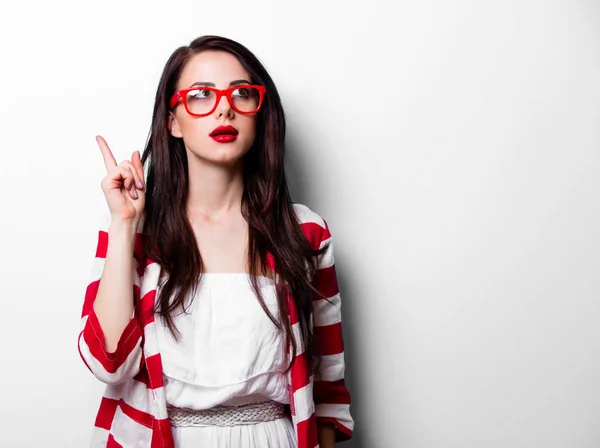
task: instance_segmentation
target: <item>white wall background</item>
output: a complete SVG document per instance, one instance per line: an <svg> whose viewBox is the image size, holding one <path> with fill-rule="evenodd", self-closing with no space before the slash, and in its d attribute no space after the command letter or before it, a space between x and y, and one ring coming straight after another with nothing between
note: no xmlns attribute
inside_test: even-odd
<svg viewBox="0 0 600 448"><path fill-rule="evenodd" d="M191 2L13 2L0 6L1 245L0 422L2 447L86 447L103 386L85 369L76 347L82 301L95 248L98 215L107 207L99 184L106 171L94 135L104 135L120 161L143 147L150 121L153 98L162 67L173 50L202 34L220 34L242 41L265 63L281 92L289 122L289 174L294 198L326 217L336 239L336 258L343 300L349 384L356 423L355 439L341 446L368 448L555 448L600 447L600 264L599 155L600 133L600 4L596 1L373 1L365 2Z"/></svg>

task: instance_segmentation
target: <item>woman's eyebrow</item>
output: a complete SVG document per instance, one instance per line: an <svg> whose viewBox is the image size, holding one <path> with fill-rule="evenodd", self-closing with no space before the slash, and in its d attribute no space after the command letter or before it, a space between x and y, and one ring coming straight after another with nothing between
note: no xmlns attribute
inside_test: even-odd
<svg viewBox="0 0 600 448"><path fill-rule="evenodd" d="M247 80L242 79L238 80L230 81L229 86L231 86L243 84L249 84L251 83ZM204 86L208 86L215 87L215 84L211 82L202 82L198 81L200 82L195 82L191 85L188 87L190 88L197 85Z"/></svg>

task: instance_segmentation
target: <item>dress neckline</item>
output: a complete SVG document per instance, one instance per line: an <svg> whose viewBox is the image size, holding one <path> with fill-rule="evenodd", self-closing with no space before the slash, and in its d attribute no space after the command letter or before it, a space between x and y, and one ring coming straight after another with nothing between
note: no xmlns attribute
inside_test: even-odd
<svg viewBox="0 0 600 448"><path fill-rule="evenodd" d="M249 277L253 276L253 275L247 272L204 272L200 274L202 277L207 276L212 276L216 277L223 276L232 276ZM256 275L255 277L269 280L274 281L274 279L273 278L261 275Z"/></svg>
<svg viewBox="0 0 600 448"><path fill-rule="evenodd" d="M253 275L248 272L202 272L200 277L212 277L216 278L223 277L239 277L248 278ZM255 275L259 279L266 280L270 281L274 283L275 279L271 277L260 275ZM163 278L167 275L161 270L160 278Z"/></svg>
<svg viewBox="0 0 600 448"><path fill-rule="evenodd" d="M243 281L248 280L249 282L252 275L247 272L204 272L200 274L202 279L210 279L209 281L218 283L218 282L235 280L233 281ZM256 275L259 284L264 285L275 285L275 279L267 276L260 275ZM162 274L159 279L164 279L166 276L166 274Z"/></svg>
<svg viewBox="0 0 600 448"><path fill-rule="evenodd" d="M209 284L218 285L225 283L227 284L232 283L236 284L241 283L250 286L253 275L247 272L203 272L201 275L201 281L206 280ZM261 275L255 275L257 282L261 287L271 287L275 284L275 280L269 277Z"/></svg>

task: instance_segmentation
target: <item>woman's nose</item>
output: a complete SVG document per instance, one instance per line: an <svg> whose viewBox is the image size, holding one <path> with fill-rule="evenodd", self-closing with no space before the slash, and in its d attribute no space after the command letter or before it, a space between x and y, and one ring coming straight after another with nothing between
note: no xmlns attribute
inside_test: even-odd
<svg viewBox="0 0 600 448"><path fill-rule="evenodd" d="M224 113L230 113L232 109L231 105L228 99L224 94L220 99L216 109L219 116Z"/></svg>

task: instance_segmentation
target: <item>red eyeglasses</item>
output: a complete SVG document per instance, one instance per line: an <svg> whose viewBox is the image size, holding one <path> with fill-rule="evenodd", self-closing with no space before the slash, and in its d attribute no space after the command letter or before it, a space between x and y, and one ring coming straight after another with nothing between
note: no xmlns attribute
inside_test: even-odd
<svg viewBox="0 0 600 448"><path fill-rule="evenodd" d="M171 98L169 105L171 110L181 98L186 110L191 116L205 116L214 112L222 96L225 95L233 109L242 114L249 114L256 113L261 107L266 89L262 86L246 84L236 86L222 90L206 86L197 86L190 88L177 91Z"/></svg>

